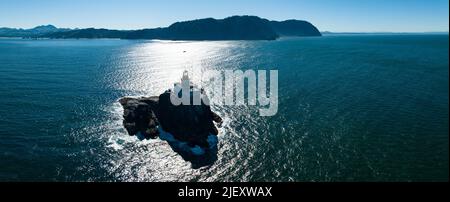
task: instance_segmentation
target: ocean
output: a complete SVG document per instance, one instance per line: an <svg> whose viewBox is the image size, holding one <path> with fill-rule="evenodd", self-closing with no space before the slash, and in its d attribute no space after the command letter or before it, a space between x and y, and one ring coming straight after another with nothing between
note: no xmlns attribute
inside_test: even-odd
<svg viewBox="0 0 450 202"><path fill-rule="evenodd" d="M116 40L101 39L56 40L0 39L0 181L265 181L449 181L449 34L386 34L382 35L330 35L314 38L284 38L274 41L176 41ZM128 135L122 125L122 109L117 99L126 96L144 96L159 95L179 80L184 70L192 71L194 82L200 83L201 72L208 70L244 70L248 69L279 70L279 107L276 116L260 117L257 106L211 106L224 120L219 136L217 161L209 167L194 168L171 148L167 142L159 139L142 141ZM206 91L210 87L205 83Z"/></svg>

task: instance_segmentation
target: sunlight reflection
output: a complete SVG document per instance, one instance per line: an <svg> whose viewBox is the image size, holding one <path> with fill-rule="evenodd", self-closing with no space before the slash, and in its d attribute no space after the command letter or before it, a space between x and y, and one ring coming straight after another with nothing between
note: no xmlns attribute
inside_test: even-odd
<svg viewBox="0 0 450 202"><path fill-rule="evenodd" d="M226 49L233 47L233 42L179 42L157 41L151 41L137 45L132 48L123 59L122 65L125 69L121 70L123 80L119 81L117 88L130 91L137 91L146 95L157 95L169 88L172 87L173 83L179 80L184 70L188 70L191 77L194 83L200 83L202 71L205 71L214 68L215 62L219 57L224 58L228 57Z"/></svg>

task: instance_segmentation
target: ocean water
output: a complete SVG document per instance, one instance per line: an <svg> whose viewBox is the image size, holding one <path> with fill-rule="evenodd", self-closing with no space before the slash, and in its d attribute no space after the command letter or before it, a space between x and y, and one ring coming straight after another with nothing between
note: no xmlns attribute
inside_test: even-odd
<svg viewBox="0 0 450 202"><path fill-rule="evenodd" d="M449 57L449 35L344 35L315 38L285 38L275 41L170 42L166 41L90 40L44 40L0 39L0 181L448 181L449 169ZM195 169L170 148L167 142L158 139L142 141L127 135L122 125L122 110L117 100L124 96L158 95L178 80L185 68L192 72L194 80L198 82L202 70L279 69L279 111L274 117L259 117L257 107L212 106L214 110L224 118L225 124L220 130L217 161L212 166Z"/></svg>

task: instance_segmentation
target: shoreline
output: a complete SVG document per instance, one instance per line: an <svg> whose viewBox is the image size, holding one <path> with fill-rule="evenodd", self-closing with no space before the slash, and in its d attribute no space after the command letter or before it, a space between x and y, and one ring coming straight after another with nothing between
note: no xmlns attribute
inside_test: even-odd
<svg viewBox="0 0 450 202"><path fill-rule="evenodd" d="M272 40L174 40L152 39L134 39L112 38L40 38L18 37L0 37L0 40L6 39L27 40L55 40L53 41L62 40L112 40L135 41L141 41L164 42L222 42L245 41L277 41L285 39L311 38L329 37L340 36L411 36L415 35L419 36L430 35L449 35L449 32L426 32L422 33L418 32L419 33L322 33L322 36L280 36L279 38Z"/></svg>

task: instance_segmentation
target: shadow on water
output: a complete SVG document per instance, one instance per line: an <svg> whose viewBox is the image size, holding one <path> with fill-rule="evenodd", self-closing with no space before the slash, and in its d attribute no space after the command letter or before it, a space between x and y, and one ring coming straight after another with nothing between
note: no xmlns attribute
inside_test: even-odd
<svg viewBox="0 0 450 202"><path fill-rule="evenodd" d="M200 155L196 155L191 152L179 147L176 143L170 142L168 142L173 151L180 155L184 160L190 162L193 169L199 169L203 167L207 167L211 166L217 161L218 157L218 149L217 145L215 145L209 148L205 149L204 150L204 154Z"/></svg>
<svg viewBox="0 0 450 202"><path fill-rule="evenodd" d="M188 145L188 143L180 141L174 138L174 136L158 127L159 134L159 138L164 141L168 143L172 150L182 157L184 161L190 162L193 169L198 169L211 166L217 161L218 157L218 137L214 135L210 135L207 141L210 146L207 148L203 148L198 146L192 147ZM138 132L137 137L140 141L147 139Z"/></svg>

